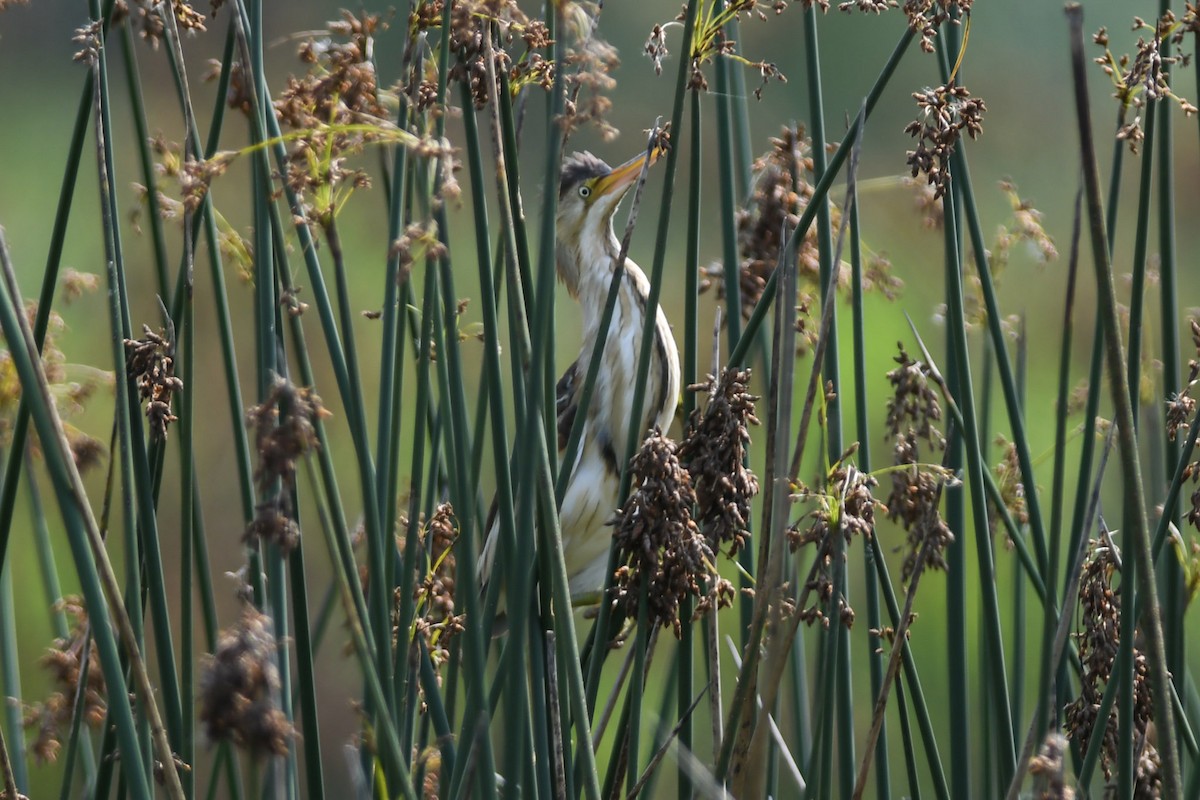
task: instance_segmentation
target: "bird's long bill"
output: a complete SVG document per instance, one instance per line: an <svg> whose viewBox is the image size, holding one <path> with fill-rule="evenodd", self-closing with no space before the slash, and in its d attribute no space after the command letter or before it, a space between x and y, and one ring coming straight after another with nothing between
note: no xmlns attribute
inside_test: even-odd
<svg viewBox="0 0 1200 800"><path fill-rule="evenodd" d="M658 147L654 147L649 154L643 153L613 169L611 173L603 177L596 185L596 195L605 196L614 193L621 193L634 183L640 174L644 164L648 157L652 165L664 151Z"/></svg>

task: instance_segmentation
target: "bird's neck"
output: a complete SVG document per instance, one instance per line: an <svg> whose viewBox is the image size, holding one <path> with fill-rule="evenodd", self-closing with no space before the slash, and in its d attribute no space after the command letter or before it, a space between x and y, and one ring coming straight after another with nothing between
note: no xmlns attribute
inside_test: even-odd
<svg viewBox="0 0 1200 800"><path fill-rule="evenodd" d="M650 285L647 277L633 261L627 259L618 267L616 257L619 247L614 235L611 240L611 251L598 243L584 243L581 252L598 254L589 259L576 258L575 284L568 283L579 302L582 325L582 344L579 359L584 366L589 362L598 339L614 270L619 268L620 276L612 321L605 342L595 395L588 413L594 435L606 437L610 441L623 440L632 414L632 385L638 370L642 336L646 319ZM656 310L656 319L652 334L656 340L652 348L647 389L640 428L646 429L658 425L665 428L670 424L679 387L678 355L668 322L661 308Z"/></svg>
<svg viewBox="0 0 1200 800"><path fill-rule="evenodd" d="M646 302L649 294L649 283L647 277L635 263L627 258L618 267L619 242L612 236L611 249L585 245L581 251L585 253L604 254L576 260L580 270L576 280L574 294L579 302L584 342L590 345L599 335L599 330L612 282L614 270L620 270L621 276L617 291L618 307L616 313L627 317L624 322L629 324L628 314L637 314L639 336Z"/></svg>

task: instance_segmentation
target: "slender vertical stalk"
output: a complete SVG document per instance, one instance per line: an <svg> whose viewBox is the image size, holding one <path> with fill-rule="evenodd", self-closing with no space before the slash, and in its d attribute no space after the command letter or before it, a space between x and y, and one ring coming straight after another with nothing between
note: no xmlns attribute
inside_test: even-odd
<svg viewBox="0 0 1200 800"><path fill-rule="evenodd" d="M855 412L856 435L858 443L857 457L859 468L870 475L872 469L869 402L866 371L867 355L863 287L863 260L857 188L853 186L849 211L850 256L852 273L852 309ZM882 631L878 583L874 576L872 562L875 553L871 547L863 547L865 575L868 631L867 646L869 656L871 697L879 696L883 680L882 638L870 631ZM881 727L875 750L876 797L880 800L890 800L890 771L886 722Z"/></svg>
<svg viewBox="0 0 1200 800"><path fill-rule="evenodd" d="M14 798L18 789L29 791L29 780L26 763L22 708L20 703L21 691L15 619L16 612L14 603L11 563L0 568L0 687L6 700L4 704L3 721L0 725L0 755L4 760L1 765L6 792ZM11 755L4 747L5 733L14 746Z"/></svg>
<svg viewBox="0 0 1200 800"><path fill-rule="evenodd" d="M1173 145L1172 102L1161 102L1158 111L1158 184L1160 309L1162 377L1166 396L1181 390L1181 363L1176 240L1175 233L1175 180ZM1184 633L1185 606L1182 568L1175 559L1165 559L1157 565L1163 594L1164 632L1168 668L1177 681L1186 673L1186 639ZM1172 474L1179 457L1178 443L1169 438L1163 438L1165 473ZM1163 516L1176 521L1179 517L1178 508L1164 507ZM1170 0L1160 0L1159 10L1160 17L1170 10Z"/></svg>
<svg viewBox="0 0 1200 800"><path fill-rule="evenodd" d="M194 645L193 577L195 572L195 524L197 506L194 449L195 397L194 374L195 333L194 320L194 290L191 248L185 244L187 262L186 277L186 295L180 332L183 388L178 422L182 465L180 480L181 503L180 518L180 601L182 663L180 681L182 728L179 755L185 764L193 765L195 761L195 686L194 669L197 660ZM190 799L195 793L195 770L189 769L181 775L185 795ZM185 217L185 237L190 238L189 224L191 220Z"/></svg>
<svg viewBox="0 0 1200 800"><path fill-rule="evenodd" d="M40 353L47 333L59 272L82 154L88 131L88 122L94 104L95 72L89 69L86 74L78 103L50 238L50 247L42 274L42 282L33 324L33 334L37 349ZM4 563L10 534L29 422L30 409L23 393L12 428L0 490L0 568ZM107 34L108 24L115 0L104 0L101 16L103 33Z"/></svg>
<svg viewBox="0 0 1200 800"><path fill-rule="evenodd" d="M1004 650L984 487L984 468L979 440L966 335L960 265L957 237L953 235L957 223L955 193L950 191L942 197L947 239L946 265L948 325L954 360L957 367L957 401L963 415L963 439L966 445L967 479L971 494L976 551L985 619L984 632L988 639L997 679L993 687L996 704L998 758L997 767L1001 785L1007 785L1016 767L1016 755L1006 677L1003 672ZM965 594L950 600L965 605ZM966 763L957 765L956 774L966 769ZM964 662L957 668L965 675L966 667ZM969 781L963 780L963 784L969 788Z"/></svg>
<svg viewBox="0 0 1200 800"><path fill-rule="evenodd" d="M640 339L638 366L630 412L630 421L622 454L622 465L617 504L620 508L628 497L632 479L628 465L645 433L640 428L644 407L651 351L655 338L654 333L663 278L670 217L670 200L674 191L674 182L679 148L671 148L666 156L662 208L659 218L653 262L650 277L650 291L644 306L645 317ZM676 80L671 127L672 132L682 130L683 107L687 81L691 68L691 58L681 58ZM603 661L607 648L602 647L594 652L589 664L588 685L588 707L594 705ZM683 40L686 52L691 53L697 16L700 5L699 0L689 0L684 23ZM607 637L610 616L608 604L601 604L595 627L599 637ZM605 591L610 587L613 569L607 571ZM610 555L610 566L614 565L613 556Z"/></svg>
<svg viewBox="0 0 1200 800"><path fill-rule="evenodd" d="M1174 731L1168 671L1157 590L1154 579L1150 537L1148 532L1129 385L1127 384L1112 273L1101 205L1098 173L1091 125L1083 49L1083 9L1076 3L1067 8L1069 24L1077 118L1082 155L1094 265L1100 296L1099 308L1104 322L1109 381L1116 412L1125 495L1132 509L1131 547L1126 549L1126 560L1136 549L1136 592L1144 598L1142 621L1153 691L1156 722L1162 730ZM1170 797L1183 796L1177 745L1174 736L1163 736L1159 740L1164 795Z"/></svg>
<svg viewBox="0 0 1200 800"><path fill-rule="evenodd" d="M700 92L692 92L691 97L688 226L685 259L685 312L683 342L682 385L686 387L698 383L698 285L701 201L702 191L702 137ZM693 750L693 718L687 711L691 706L695 690L693 657L695 648L694 635L695 625L684 625L676 665L677 681L677 711L680 716L679 745L689 751ZM681 764L678 769L677 788L680 800L691 798L692 784L688 772ZM696 406L696 394L686 390L683 397L683 419L690 420ZM680 613L690 615L692 605L690 598Z"/></svg>
<svg viewBox="0 0 1200 800"><path fill-rule="evenodd" d="M866 122L916 34L911 28L906 28L866 97L859 112L855 117L841 142L826 166L826 172L813 188L811 197L796 226L782 249L794 250L807 234L824 199L849 155L860 128ZM763 288L762 294L746 323L742 336L728 359L729 363L735 365L744 363L753 340L764 321L768 310L774 301L777 289L778 271L772 273Z"/></svg>
<svg viewBox="0 0 1200 800"><path fill-rule="evenodd" d="M88 613L98 622L93 626L107 686L112 697L126 697L125 680L107 611L110 607L129 658L139 694L139 705L150 719L157 752L165 761L164 775L171 798L183 797L166 735L125 606L73 460L27 320L21 312L15 272L8 256L7 244L0 229L0 328L9 345L20 380L34 398L31 410L65 522ZM139 800L151 797L130 703L117 701L108 706L126 759L123 765L133 796Z"/></svg>

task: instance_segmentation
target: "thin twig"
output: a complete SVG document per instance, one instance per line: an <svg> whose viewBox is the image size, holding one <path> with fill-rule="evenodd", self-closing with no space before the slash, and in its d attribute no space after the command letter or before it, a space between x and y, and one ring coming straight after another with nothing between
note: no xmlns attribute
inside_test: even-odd
<svg viewBox="0 0 1200 800"><path fill-rule="evenodd" d="M4 800L17 800L22 797L18 792L14 775L7 748L5 743L2 726L0 726L0 773L2 773L5 790Z"/></svg>
<svg viewBox="0 0 1200 800"><path fill-rule="evenodd" d="M677 738L686 721L694 712L703 697L709 691L706 686L694 699L661 746L655 753L632 789L628 794L628 800L633 800L638 797L650 778Z"/></svg>

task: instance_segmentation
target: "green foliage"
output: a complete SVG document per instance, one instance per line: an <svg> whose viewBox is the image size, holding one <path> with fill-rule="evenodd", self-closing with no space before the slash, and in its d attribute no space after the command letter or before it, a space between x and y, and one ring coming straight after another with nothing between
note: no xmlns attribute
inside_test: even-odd
<svg viewBox="0 0 1200 800"><path fill-rule="evenodd" d="M622 13L588 3L552 2L541 19L515 2L412 0L394 16L351 11L299 39L298 77L269 71L263 0L236 0L207 19L185 2L93 2L76 40L84 76L37 304L25 306L6 237L0 232L0 428L6 453L0 496L0 686L11 700L0 720L0 796L322 797L333 788L361 797L722 797L1179 797L1200 795L1199 702L1186 648L1199 572L1200 492L1180 501L1198 474L1200 326L1190 324L1196 357L1182 364L1173 115L1195 113L1176 81L1200 30L1194 6L1135 22L1136 54L1122 59L1105 30L1095 36L1119 100L1107 201L1100 195L1079 9L1069 11L1081 175L1063 297L1053 409L1028 397L1025 363L1037 346L1005 313L1000 282L1027 246L1040 267L1059 256L1041 213L1004 180L998 235L985 238L992 202L976 196L967 156L997 113L966 88L974 50L991 36L967 0L841 3L856 26L871 12L892 23L895 45L881 60L864 48L855 64L874 81L843 126L831 124L820 43L829 3L688 2L678 18L653 25L640 69L675 68L670 119L647 120L644 156L614 171L594 157L563 158L583 135L611 139L617 51L603 39ZM903 286L867 224L879 104L912 95L911 149L887 193L913 192L929 226L939 230L945 295L936 319L884 334L866 319ZM26 609L13 594L18 509L27 507L54 642L41 649L16 635ZM103 282L107 355L73 366L58 348L62 306ZM95 279L63 267L70 216L94 162L104 269ZM789 94L780 67L754 53L755 29L771 18L803 46L804 100ZM226 26L212 112L198 115L192 37ZM1116 224L1126 204L1136 209L1128 298L1114 284ZM754 146L746 72L771 103L777 139ZM640 211L656 223L649 271L626 265ZM578 231L629 190L631 209L619 241L605 215L593 240ZM1086 386L1073 393L1079 327L1094 327ZM1084 245L1093 257L1099 317L1082 315ZM585 346L561 380L560 346L582 315ZM581 578L582 534L599 537L596 586ZM1131 203L1119 193L1126 149L1142 159ZM124 126L136 132L134 172L114 155ZM1121 465L1107 515L1099 500L1110 455ZM149 263L132 256L127 234L149 228ZM613 430L595 422L603 403L629 407ZM903 340L886 377L870 373L894 340ZM127 222L119 201L133 179L139 209ZM704 265L705 228L721 239L716 263ZM169 116L180 142L152 133L151 120ZM664 340L659 305L675 319L676 350ZM901 86L902 66L923 73L931 86ZM574 272L565 302L555 282L566 261ZM232 582L212 581L216 564L236 563ZM644 423L681 405L667 430ZM166 112L151 75L175 92ZM109 445L83 433L98 418ZM687 230L681 260L671 228Z"/></svg>

